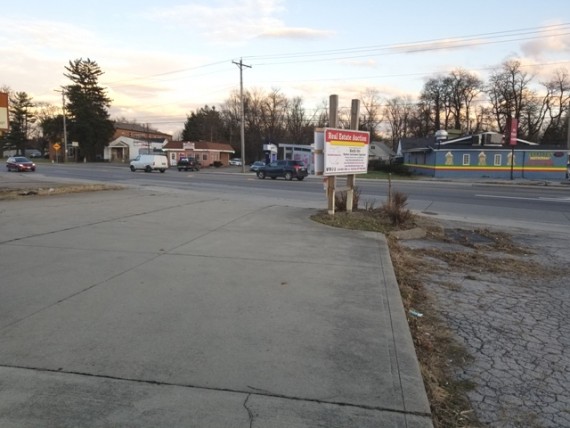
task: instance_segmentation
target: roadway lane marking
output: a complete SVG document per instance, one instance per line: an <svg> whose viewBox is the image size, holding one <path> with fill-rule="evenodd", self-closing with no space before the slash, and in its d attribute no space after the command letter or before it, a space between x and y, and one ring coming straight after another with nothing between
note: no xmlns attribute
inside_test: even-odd
<svg viewBox="0 0 570 428"><path fill-rule="evenodd" d="M570 197L557 198L541 197L536 198L522 197L507 196L487 195L481 194L479 195L474 195L477 197L487 198L508 199L523 200L544 201L570 203Z"/></svg>

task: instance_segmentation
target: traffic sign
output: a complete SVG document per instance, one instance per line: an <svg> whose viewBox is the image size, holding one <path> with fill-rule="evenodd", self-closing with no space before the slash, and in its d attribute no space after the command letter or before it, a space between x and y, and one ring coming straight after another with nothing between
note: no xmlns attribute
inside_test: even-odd
<svg viewBox="0 0 570 428"><path fill-rule="evenodd" d="M53 144L53 146L54 150L58 151L61 147L62 146L58 143L57 143Z"/></svg>

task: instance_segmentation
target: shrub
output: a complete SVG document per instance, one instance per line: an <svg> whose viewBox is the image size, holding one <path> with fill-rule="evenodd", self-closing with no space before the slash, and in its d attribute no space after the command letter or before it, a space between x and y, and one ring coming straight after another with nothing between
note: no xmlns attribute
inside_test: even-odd
<svg viewBox="0 0 570 428"><path fill-rule="evenodd" d="M394 226L398 226L404 223L410 219L412 215L409 209L406 208L407 204L407 197L404 193L398 192L393 192L386 202L383 204L382 209L391 221Z"/></svg>
<svg viewBox="0 0 570 428"><path fill-rule="evenodd" d="M224 166L223 165L221 161L214 161L212 165L217 168L222 167L220 166Z"/></svg>

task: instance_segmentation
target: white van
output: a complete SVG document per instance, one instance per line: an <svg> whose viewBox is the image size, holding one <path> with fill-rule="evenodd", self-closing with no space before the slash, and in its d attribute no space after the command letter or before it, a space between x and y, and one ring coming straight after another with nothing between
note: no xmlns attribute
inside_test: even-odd
<svg viewBox="0 0 570 428"><path fill-rule="evenodd" d="M130 162L130 167L131 171L135 172L137 170L143 170L146 172L152 172L153 170L157 170L164 173L168 167L168 161L166 156L162 155L146 155L138 155L135 159Z"/></svg>

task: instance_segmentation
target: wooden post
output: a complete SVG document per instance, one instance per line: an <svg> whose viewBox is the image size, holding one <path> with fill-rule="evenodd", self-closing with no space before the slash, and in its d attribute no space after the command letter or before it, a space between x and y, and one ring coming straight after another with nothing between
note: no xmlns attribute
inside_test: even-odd
<svg viewBox="0 0 570 428"><path fill-rule="evenodd" d="M327 182L327 193L328 211L329 215L335 215L335 202L336 176L329 176ZM329 100L329 126L332 128L337 128L338 124L338 95L330 95Z"/></svg>
<svg viewBox="0 0 570 428"><path fill-rule="evenodd" d="M353 209L354 194L354 190L356 181L355 174L351 174L347 176L347 204L346 208L348 213L351 213ZM360 107L360 101L357 99L353 99L351 105L351 130L358 130L359 125Z"/></svg>

